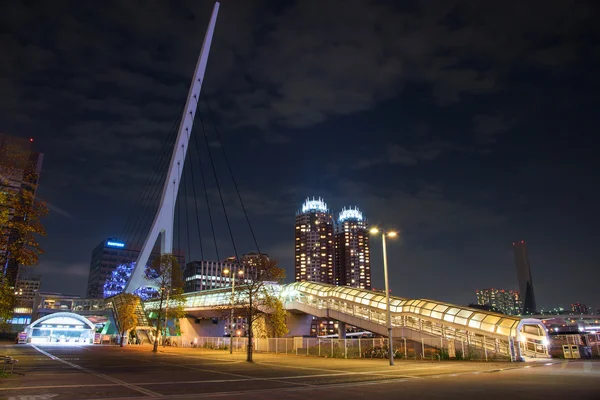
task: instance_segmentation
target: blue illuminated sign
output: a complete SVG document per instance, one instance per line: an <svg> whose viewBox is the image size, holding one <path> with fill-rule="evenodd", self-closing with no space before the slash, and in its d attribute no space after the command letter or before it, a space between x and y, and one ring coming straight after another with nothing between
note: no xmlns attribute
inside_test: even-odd
<svg viewBox="0 0 600 400"><path fill-rule="evenodd" d="M109 247L125 248L125 244L124 243L109 241L107 241L106 245Z"/></svg>

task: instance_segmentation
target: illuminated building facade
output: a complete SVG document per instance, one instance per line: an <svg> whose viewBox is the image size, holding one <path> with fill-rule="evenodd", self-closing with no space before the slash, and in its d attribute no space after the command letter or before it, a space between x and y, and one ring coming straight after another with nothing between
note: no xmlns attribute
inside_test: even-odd
<svg viewBox="0 0 600 400"><path fill-rule="evenodd" d="M43 154L33 151L33 140L21 138L0 134L0 197L4 197L27 192L35 194L43 160ZM7 278L11 287L15 287L17 276L19 272L19 263L8 253L8 246L12 243L18 243L17 232L10 229L3 223L0 229L0 264L3 276ZM6 215L9 221L14 218L26 218L26 215L15 215L15 209L8 209Z"/></svg>
<svg viewBox="0 0 600 400"><path fill-rule="evenodd" d="M268 258L268 254L258 253L250 253L242 255L240 264L235 262L235 257L230 257L223 261L205 261L207 260L189 262L186 266L184 272L184 292L194 292L198 291L222 288L231 286L231 272L224 274L224 270L233 271L243 270L241 277L236 281L236 285L242 283L240 280L256 271L258 264L257 259L262 256Z"/></svg>
<svg viewBox="0 0 600 400"><path fill-rule="evenodd" d="M18 300L25 300L30 301L34 299L37 292L39 292L41 284L41 280L39 276L33 277L24 277L18 276L15 287L15 295Z"/></svg>
<svg viewBox="0 0 600 400"><path fill-rule="evenodd" d="M333 216L326 204L321 198L317 199L312 198L305 201L296 215L295 232L295 281L311 281L331 284L335 284L334 263L334 245L333 240L334 227Z"/></svg>
<svg viewBox="0 0 600 400"><path fill-rule="evenodd" d="M476 290L477 304L481 306L489 306L491 310L497 310L508 315L520 315L522 311L523 305L519 292L511 290L497 289L490 289Z"/></svg>
<svg viewBox="0 0 600 400"><path fill-rule="evenodd" d="M128 244L113 237L105 240L100 243L93 249L90 265L86 297L89 298L102 298L104 294L104 284L118 265L127 264L135 262L139 254L140 249L133 248ZM181 252L177 251L175 254L182 269L185 264L185 259ZM156 256L160 256L160 252L157 246L153 251L149 260L150 265Z"/></svg>
<svg viewBox="0 0 600 400"><path fill-rule="evenodd" d="M514 242L513 245L515 264L517 271L519 286L519 292L523 301L523 305L522 314L536 314L536 305L532 280L530 263L529 262L526 243L523 241Z"/></svg>
<svg viewBox="0 0 600 400"><path fill-rule="evenodd" d="M587 305L579 303L574 303L572 304L571 305L571 312L577 314L589 314L590 312L590 307Z"/></svg>
<svg viewBox="0 0 600 400"><path fill-rule="evenodd" d="M335 229L335 257L336 285L353 287L365 289L371 289L371 276L368 223L358 208L345 208L340 212Z"/></svg>

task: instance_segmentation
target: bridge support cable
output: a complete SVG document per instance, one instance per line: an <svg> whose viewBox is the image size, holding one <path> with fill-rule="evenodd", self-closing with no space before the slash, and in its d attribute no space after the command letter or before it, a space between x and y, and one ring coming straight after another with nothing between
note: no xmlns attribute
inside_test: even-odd
<svg viewBox="0 0 600 400"><path fill-rule="evenodd" d="M199 241L198 239L199 244L200 258L202 261L204 258L204 254L202 240L202 233L200 227L200 223L198 205L196 191L196 187L194 175L193 160L193 150L190 154L190 159L187 164L189 168L190 175L192 183L192 190L194 202L196 221Z"/></svg>
<svg viewBox="0 0 600 400"><path fill-rule="evenodd" d="M215 251L217 260L221 260L220 259L218 248L212 215L209 198L203 166L199 147L198 140L195 134L192 138L193 142L194 140L195 147L198 157L198 163L200 168L202 185L203 186L205 201L207 208L212 235L214 243ZM200 236L201 234L200 230L199 232Z"/></svg>
<svg viewBox="0 0 600 400"><path fill-rule="evenodd" d="M227 212L218 178L216 171L215 165L207 135L203 119L200 111L197 113L200 120L200 125L202 130L210 161L214 177L225 219L235 256L236 262L240 261L237 250L231 226Z"/></svg>
<svg viewBox="0 0 600 400"><path fill-rule="evenodd" d="M185 171L183 173L183 178L182 182L184 187L183 196L184 205L185 209L185 225L186 229L187 247L187 252L186 263L191 261L191 242L190 238L189 219L188 204L187 185L188 187ZM185 161L184 166L185 168Z"/></svg>
<svg viewBox="0 0 600 400"><path fill-rule="evenodd" d="M168 153L174 142L178 120L175 120L171 129L168 135L163 142L159 156L154 166L152 175L148 180L147 184L141 192L133 206L119 238L134 247L137 245L137 237L141 235L143 230L144 208L156 202L160 184L164 177L169 160Z"/></svg>
<svg viewBox="0 0 600 400"><path fill-rule="evenodd" d="M141 216L137 222L137 227L133 230L133 234L130 240L134 248L139 248L145 234L147 233L148 225L151 221L151 214L153 213L147 211L157 208L158 197L161 189L161 181L160 177L164 177L164 172L159 176L159 180L150 188L149 194L145 201L141 204L139 206ZM164 157L165 161L163 167L168 166L168 156Z"/></svg>
<svg viewBox="0 0 600 400"><path fill-rule="evenodd" d="M224 159L226 164L236 192L244 214L247 223L253 240L257 251L260 255L260 249L245 206L241 196L240 191L234 176L232 168L226 153L224 145L219 131L217 127L216 121L206 94L202 93L203 98L206 105L208 113L212 123L218 141L223 154Z"/></svg>

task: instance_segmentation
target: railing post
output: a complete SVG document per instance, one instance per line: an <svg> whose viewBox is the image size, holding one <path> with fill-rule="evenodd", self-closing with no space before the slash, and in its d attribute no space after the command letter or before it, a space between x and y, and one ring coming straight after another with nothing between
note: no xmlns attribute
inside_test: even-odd
<svg viewBox="0 0 600 400"><path fill-rule="evenodd" d="M485 356L485 360L488 361L488 356L486 344L485 336L483 336L483 344Z"/></svg>
<svg viewBox="0 0 600 400"><path fill-rule="evenodd" d="M359 337L358 341L359 357L360 358L362 358L361 341L361 340Z"/></svg>
<svg viewBox="0 0 600 400"><path fill-rule="evenodd" d="M334 354L334 352L333 339L330 339L331 349L331 358L333 358Z"/></svg>
<svg viewBox="0 0 600 400"><path fill-rule="evenodd" d="M318 340L318 355L320 358L321 354L321 341L320 339L316 339Z"/></svg>
<svg viewBox="0 0 600 400"><path fill-rule="evenodd" d="M347 339L342 339L344 340L343 345L344 343L344 358L347 359Z"/></svg>

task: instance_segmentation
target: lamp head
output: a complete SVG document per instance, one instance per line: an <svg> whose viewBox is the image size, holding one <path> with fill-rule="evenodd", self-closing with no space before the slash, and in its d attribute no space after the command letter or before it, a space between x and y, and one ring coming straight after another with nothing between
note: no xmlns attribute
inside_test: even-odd
<svg viewBox="0 0 600 400"><path fill-rule="evenodd" d="M372 228L371 228L369 232L372 234L376 234L380 232L378 228L374 227Z"/></svg>
<svg viewBox="0 0 600 400"><path fill-rule="evenodd" d="M390 237L395 237L397 236L397 232L393 231L389 231L391 232L387 232L387 236Z"/></svg>

